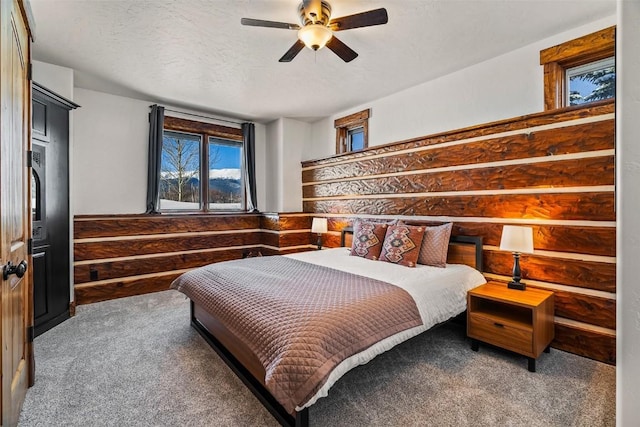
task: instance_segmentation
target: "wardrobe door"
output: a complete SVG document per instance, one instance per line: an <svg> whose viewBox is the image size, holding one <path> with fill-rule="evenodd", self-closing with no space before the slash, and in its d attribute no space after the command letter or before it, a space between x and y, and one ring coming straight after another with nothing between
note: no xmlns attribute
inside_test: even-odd
<svg viewBox="0 0 640 427"><path fill-rule="evenodd" d="M53 96L41 87L34 85L32 105L33 116L32 121L32 192L34 307L35 335L38 335L69 318L70 290L70 236L69 187L69 106L59 97Z"/></svg>

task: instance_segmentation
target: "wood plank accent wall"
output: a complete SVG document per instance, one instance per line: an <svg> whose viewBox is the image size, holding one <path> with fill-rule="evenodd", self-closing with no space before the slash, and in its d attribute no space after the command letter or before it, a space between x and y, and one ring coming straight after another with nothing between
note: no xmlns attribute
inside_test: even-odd
<svg viewBox="0 0 640 427"><path fill-rule="evenodd" d="M361 151L302 163L303 193L303 210L311 215L327 216L331 233L325 240L325 246L339 246L339 231L358 217L404 218L430 222L454 222L453 234L483 235L485 276L490 280L509 281L513 265L513 256L498 249L503 224L529 225L533 227L535 253L521 256L522 275L527 285L555 291L556 338L552 346L611 364L615 363L615 313L616 309L614 179L614 102L606 101L584 107L574 107L535 114L375 147Z"/></svg>
<svg viewBox="0 0 640 427"><path fill-rule="evenodd" d="M310 231L311 217L307 214L277 214L208 215L157 215L77 216L74 222L74 269L75 303L82 304L164 290L168 289L171 282L180 274L190 269L211 263L240 258L247 253L260 251L264 255L296 252L315 248Z"/></svg>

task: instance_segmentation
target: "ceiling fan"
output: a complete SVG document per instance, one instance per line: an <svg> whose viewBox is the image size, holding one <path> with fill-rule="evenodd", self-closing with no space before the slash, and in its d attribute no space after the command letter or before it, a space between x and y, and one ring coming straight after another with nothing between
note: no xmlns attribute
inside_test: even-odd
<svg viewBox="0 0 640 427"><path fill-rule="evenodd" d="M325 46L346 62L350 62L359 55L337 38L333 32L388 23L388 16L385 7L339 18L331 19L331 6L326 0L303 0L298 9L302 25L281 22L247 18L241 18L242 25L294 30L298 30L298 41L280 58L279 62L290 62L306 46L315 51Z"/></svg>

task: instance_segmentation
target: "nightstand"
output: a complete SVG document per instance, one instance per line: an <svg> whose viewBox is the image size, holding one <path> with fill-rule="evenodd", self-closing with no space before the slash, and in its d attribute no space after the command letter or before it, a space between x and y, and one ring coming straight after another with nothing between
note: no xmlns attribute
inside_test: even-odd
<svg viewBox="0 0 640 427"><path fill-rule="evenodd" d="M549 346L554 337L554 292L528 288L524 291L507 288L506 284L502 284L495 282L489 282L469 291L467 297L468 306L467 313L467 334L472 340L472 350L478 351L480 341L500 347L523 355L528 357L528 370L535 373L535 362L543 351L550 352Z"/></svg>

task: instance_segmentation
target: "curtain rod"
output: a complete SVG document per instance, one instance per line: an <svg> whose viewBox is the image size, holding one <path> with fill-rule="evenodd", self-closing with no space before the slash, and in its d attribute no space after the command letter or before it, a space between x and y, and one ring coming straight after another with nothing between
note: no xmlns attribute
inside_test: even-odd
<svg viewBox="0 0 640 427"><path fill-rule="evenodd" d="M225 119L223 119L216 117L199 114L182 111L176 110L170 108L164 107L166 111L173 112L186 115L197 117L214 120L223 122L236 124L240 125L244 123L244 122Z"/></svg>

